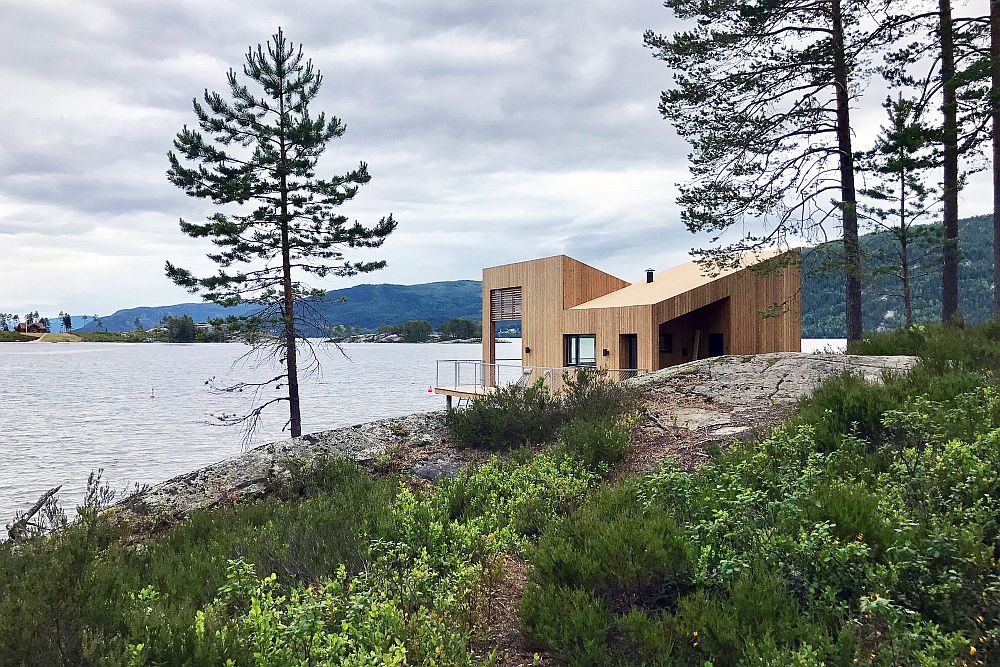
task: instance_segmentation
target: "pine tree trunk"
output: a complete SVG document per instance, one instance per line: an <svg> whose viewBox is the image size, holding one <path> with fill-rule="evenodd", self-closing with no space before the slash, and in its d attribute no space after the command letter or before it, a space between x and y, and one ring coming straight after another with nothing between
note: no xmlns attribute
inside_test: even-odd
<svg viewBox="0 0 1000 667"><path fill-rule="evenodd" d="M282 213L281 234L284 302L283 310L284 320L284 332L286 351L286 364L288 387L289 415L290 433L292 437L298 437L302 434L297 366L296 332L294 314L294 299L292 286L287 208L286 176L281 174L281 209Z"/></svg>
<svg viewBox="0 0 1000 667"><path fill-rule="evenodd" d="M905 323L908 328L913 325L912 315L912 303L910 273L910 263L908 253L908 240L905 235L900 240L901 248L900 252L901 266L901 277L904 308Z"/></svg>
<svg viewBox="0 0 1000 667"><path fill-rule="evenodd" d="M994 316L1000 316L1000 0L991 0L990 28L991 40L991 98L993 149L992 159L993 179L993 225L994 237L993 248L994 270Z"/></svg>
<svg viewBox="0 0 1000 667"><path fill-rule="evenodd" d="M901 168L899 182L900 192L898 241L900 245L899 260L900 260L902 291L904 306L905 325L908 327L912 326L912 303L910 279L910 262L908 250L909 238L907 224L907 209L906 170Z"/></svg>
<svg viewBox="0 0 1000 667"><path fill-rule="evenodd" d="M843 238L845 257L845 305L846 335L848 342L860 339L863 332L862 312L861 269L855 179L850 120L850 93L848 85L848 70L844 42L844 27L841 0L832 0L831 13L833 40L834 76L836 91L837 136L840 162Z"/></svg>
<svg viewBox="0 0 1000 667"><path fill-rule="evenodd" d="M283 333L285 338L288 391L290 435L298 438L302 433L300 409L299 388L297 373L297 358L293 284L291 272L288 203L287 168L287 156L284 132L284 91L279 91L279 110L282 127L282 136L280 140L280 213L283 291Z"/></svg>
<svg viewBox="0 0 1000 667"><path fill-rule="evenodd" d="M959 174L957 100L955 85L955 63L953 27L950 0L939 0L939 25L941 49L941 72L943 87L942 113L943 117L943 209L944 239L942 251L942 321L949 324L958 320L958 196Z"/></svg>

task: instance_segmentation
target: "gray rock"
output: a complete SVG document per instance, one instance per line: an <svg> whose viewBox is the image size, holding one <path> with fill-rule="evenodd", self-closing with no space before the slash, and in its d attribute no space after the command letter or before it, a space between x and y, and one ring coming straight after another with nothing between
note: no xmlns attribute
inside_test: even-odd
<svg viewBox="0 0 1000 667"><path fill-rule="evenodd" d="M857 373L869 381L880 381L884 373L905 373L917 362L916 356L868 356L833 354L772 353L753 356L726 356L690 362L644 375L629 381L635 386L654 391L665 386L684 386L688 394L734 407L768 404L792 404L807 396L824 380L834 375L845 372Z"/></svg>
<svg viewBox="0 0 1000 667"><path fill-rule="evenodd" d="M671 423L678 428L682 428L690 430L705 429L721 426L730 423L731 419L730 415L727 413L700 408L686 407L680 407L670 415Z"/></svg>
<svg viewBox="0 0 1000 667"><path fill-rule="evenodd" d="M446 459L426 463L412 467L412 473L418 477L436 483L444 479L451 479L458 475L465 466L463 462L451 459Z"/></svg>
<svg viewBox="0 0 1000 667"><path fill-rule="evenodd" d="M267 493L275 481L290 475L287 466L290 460L314 460L331 456L349 457L363 464L372 464L393 448L406 444L406 433L420 433L422 442L442 441L447 435L444 411L381 420L317 433L263 445L243 454L174 478L148 488L124 500L112 509L128 514L150 516L182 517L195 510L209 508L223 503L257 498Z"/></svg>

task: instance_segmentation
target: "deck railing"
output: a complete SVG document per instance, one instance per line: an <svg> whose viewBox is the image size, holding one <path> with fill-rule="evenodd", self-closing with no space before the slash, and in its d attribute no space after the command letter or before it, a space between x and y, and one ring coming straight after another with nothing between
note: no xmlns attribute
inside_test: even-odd
<svg viewBox="0 0 1000 667"><path fill-rule="evenodd" d="M560 391L564 386L566 379L576 372L596 370L592 367L554 367L524 366L516 360L502 360L495 363L488 363L476 360L442 360L437 362L435 388L443 390L475 395L485 394L494 388L516 384L529 385L541 379L553 391ZM640 369L600 369L601 373L611 381L618 382L639 376L646 371Z"/></svg>

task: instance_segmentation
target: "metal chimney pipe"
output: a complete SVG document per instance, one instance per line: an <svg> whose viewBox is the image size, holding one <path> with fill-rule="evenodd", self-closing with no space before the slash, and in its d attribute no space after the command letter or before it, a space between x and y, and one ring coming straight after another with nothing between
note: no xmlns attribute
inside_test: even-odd
<svg viewBox="0 0 1000 667"><path fill-rule="evenodd" d="M654 279L654 269L650 269L652 268L646 270L646 282L648 283L652 283Z"/></svg>

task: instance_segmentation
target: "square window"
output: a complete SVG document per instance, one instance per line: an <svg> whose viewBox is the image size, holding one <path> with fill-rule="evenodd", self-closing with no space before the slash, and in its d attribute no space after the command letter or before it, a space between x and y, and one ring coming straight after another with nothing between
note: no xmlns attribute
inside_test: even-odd
<svg viewBox="0 0 1000 667"><path fill-rule="evenodd" d="M596 366L596 336L593 334L582 335L578 334L566 335L564 339L565 353L565 366Z"/></svg>

